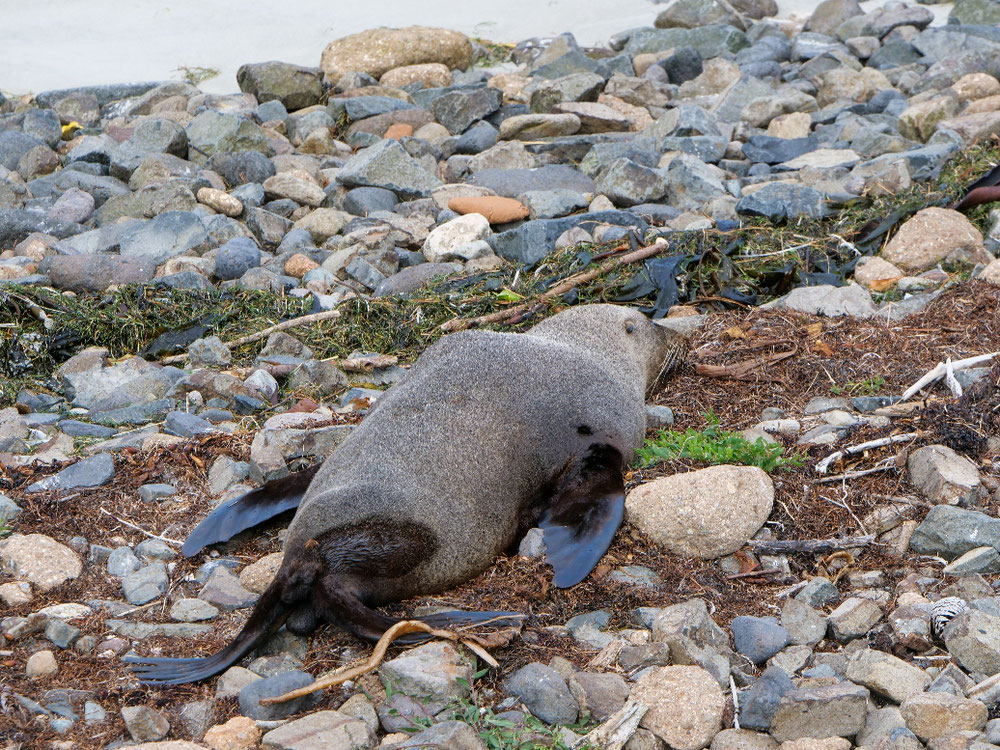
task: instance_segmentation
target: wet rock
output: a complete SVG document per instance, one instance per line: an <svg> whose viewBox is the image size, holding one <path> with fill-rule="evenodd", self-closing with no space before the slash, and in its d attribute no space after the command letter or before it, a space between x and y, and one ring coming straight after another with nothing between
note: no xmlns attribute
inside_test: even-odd
<svg viewBox="0 0 1000 750"><path fill-rule="evenodd" d="M31 492L52 491L63 492L79 488L100 487L111 481L115 474L114 462L112 456L108 454L103 454L83 459L52 476L29 485L26 491Z"/></svg>
<svg viewBox="0 0 1000 750"><path fill-rule="evenodd" d="M785 693L781 698L771 721L770 734L780 742L811 737L853 737L864 727L869 696L869 690L851 683L841 683L815 688L798 688Z"/></svg>
<svg viewBox="0 0 1000 750"><path fill-rule="evenodd" d="M527 665L518 670L505 681L505 690L522 701L535 716L547 723L556 725L573 723L577 719L579 706L562 677L552 668L536 662Z"/></svg>
<svg viewBox="0 0 1000 750"><path fill-rule="evenodd" d="M994 259L984 250L981 232L963 215L949 209L932 207L923 209L902 225L883 250L883 257L906 272L915 274L933 267L939 263L988 263Z"/></svg>
<svg viewBox="0 0 1000 750"><path fill-rule="evenodd" d="M630 697L650 707L640 724L676 750L700 750L708 745L721 728L725 701L718 683L709 673L699 667L685 666L654 667L637 679Z"/></svg>
<svg viewBox="0 0 1000 750"><path fill-rule="evenodd" d="M973 462L944 445L929 445L918 449L910 454L907 459L907 470L910 481L917 487L925 498L937 504L966 505L975 502L980 490L981 481L978 469Z"/></svg>
<svg viewBox="0 0 1000 750"><path fill-rule="evenodd" d="M13 534L6 541L0 553L0 565L13 576L28 582L43 592L51 590L68 580L78 577L82 570L82 564L78 556L68 547L47 536L39 534Z"/></svg>
<svg viewBox="0 0 1000 750"><path fill-rule="evenodd" d="M658 544L676 554L693 555L707 559L729 554L740 548L760 527L768 517L773 500L773 486L766 473L755 467L716 466L701 470L662 478L644 484L631 491L626 499L626 510L629 520Z"/></svg>

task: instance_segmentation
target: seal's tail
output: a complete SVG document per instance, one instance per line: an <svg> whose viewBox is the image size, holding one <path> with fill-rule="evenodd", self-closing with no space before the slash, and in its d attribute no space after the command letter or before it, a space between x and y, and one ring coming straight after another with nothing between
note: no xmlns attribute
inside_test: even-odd
<svg viewBox="0 0 1000 750"><path fill-rule="evenodd" d="M127 657L123 659L143 683L180 684L202 680L225 670L277 631L288 617L292 607L282 601L284 585L273 582L260 598L245 626L231 643L211 656L196 658L153 658Z"/></svg>

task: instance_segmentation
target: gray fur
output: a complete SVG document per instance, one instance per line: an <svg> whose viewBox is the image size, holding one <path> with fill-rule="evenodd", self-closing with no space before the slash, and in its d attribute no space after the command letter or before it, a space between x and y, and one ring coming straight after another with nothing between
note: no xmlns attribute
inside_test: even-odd
<svg viewBox="0 0 1000 750"><path fill-rule="evenodd" d="M432 593L457 585L480 573L515 540L520 510L558 475L592 438L578 433L581 424L620 450L628 463L644 437L644 393L679 349L679 335L655 325L635 310L609 305L590 305L568 309L521 334L469 331L448 335L424 352L405 379L392 388L319 470L293 519L286 542L286 566L306 542L334 530L383 519L426 528L434 537L434 553L427 559L413 560L413 568L375 598L388 601L419 593Z"/></svg>

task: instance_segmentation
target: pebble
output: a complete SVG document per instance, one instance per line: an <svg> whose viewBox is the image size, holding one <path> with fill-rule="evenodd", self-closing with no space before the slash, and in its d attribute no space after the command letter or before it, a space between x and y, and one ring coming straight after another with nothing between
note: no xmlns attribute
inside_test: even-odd
<svg viewBox="0 0 1000 750"><path fill-rule="evenodd" d="M25 670L26 676L30 679L35 679L50 676L58 673L59 669L57 661L52 651L48 650L42 650L36 652L29 657L26 663Z"/></svg>

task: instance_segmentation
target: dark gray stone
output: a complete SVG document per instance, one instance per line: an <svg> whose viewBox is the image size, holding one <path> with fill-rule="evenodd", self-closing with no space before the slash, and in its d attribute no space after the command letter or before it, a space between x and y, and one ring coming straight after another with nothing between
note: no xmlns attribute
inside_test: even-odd
<svg viewBox="0 0 1000 750"><path fill-rule="evenodd" d="M247 184L260 184L276 173L273 162L260 151L245 151L216 153L210 158L207 167L218 173L230 187Z"/></svg>
<svg viewBox="0 0 1000 750"><path fill-rule="evenodd" d="M92 411L87 418L96 423L112 427L131 425L142 425L150 422L162 420L168 412L176 408L175 400L165 398L150 402L125 406L101 411Z"/></svg>
<svg viewBox="0 0 1000 750"><path fill-rule="evenodd" d="M87 226L75 223L49 219L45 214L24 209L12 209L10 210L0 210L0 250L10 249L33 233L51 234L61 239L87 231Z"/></svg>
<svg viewBox="0 0 1000 750"><path fill-rule="evenodd" d="M322 71L317 68L310 68L277 61L268 61L259 63L245 64L237 70L237 82L242 92L253 94L260 104L273 101L278 101L289 110L301 109L320 103L323 94Z"/></svg>
<svg viewBox="0 0 1000 750"><path fill-rule="evenodd" d="M83 459L52 476L29 485L26 491L30 492L49 491L65 491L80 488L96 487L106 485L114 476L115 472L113 457L109 454L104 453Z"/></svg>
<svg viewBox="0 0 1000 750"><path fill-rule="evenodd" d="M137 83L121 83L96 85L44 91L35 95L35 102L41 107L52 107L61 100L73 96L86 95L93 96L101 107L113 101L127 99L140 96L161 85L164 82L141 82Z"/></svg>
<svg viewBox="0 0 1000 750"><path fill-rule="evenodd" d="M347 192L343 200L343 210L356 216L366 216L376 211L387 211L391 212L399 201L395 193L388 189L376 187L358 187Z"/></svg>
<svg viewBox="0 0 1000 750"><path fill-rule="evenodd" d="M695 78L703 72L703 66L702 57L694 47L683 47L678 49L673 53L655 64L664 69L671 84L678 85Z"/></svg>
<svg viewBox="0 0 1000 750"><path fill-rule="evenodd" d="M275 152L262 128L243 115L207 110L195 116L186 128L189 144L194 147L190 154L191 161L200 164L205 164L212 155L220 152L257 151L269 156Z"/></svg>
<svg viewBox="0 0 1000 750"><path fill-rule="evenodd" d="M648 227L648 223L634 213L625 211L597 211L556 219L528 221L514 229L492 235L487 239L496 254L508 260L531 267L554 250L555 240L566 230L575 226L592 227L597 224L605 223L637 229L641 235Z"/></svg>
<svg viewBox="0 0 1000 750"><path fill-rule="evenodd" d="M39 266L39 272L47 275L52 286L58 289L80 292L102 292L112 285L147 282L154 278L157 266L154 259L139 257L125 257L103 254L91 255L55 255L45 258Z"/></svg>
<svg viewBox="0 0 1000 750"><path fill-rule="evenodd" d="M667 194L669 187L666 170L647 167L623 158L611 164L596 180L595 190L606 196L617 206L629 206L659 200Z"/></svg>
<svg viewBox="0 0 1000 750"><path fill-rule="evenodd" d="M731 625L735 650L757 664L761 664L789 644L790 636L787 630L781 626L774 617L762 617L740 616L733 619Z"/></svg>
<svg viewBox="0 0 1000 750"><path fill-rule="evenodd" d="M211 423L201 417L181 411L172 411L167 414L163 426L164 433L181 437L189 437L202 434L208 434L218 431Z"/></svg>
<svg viewBox="0 0 1000 750"><path fill-rule="evenodd" d="M222 280L240 279L249 269L260 266L261 258L261 252L255 241L246 237L236 237L218 248L215 259L215 275Z"/></svg>
<svg viewBox="0 0 1000 750"><path fill-rule="evenodd" d="M560 725L573 723L577 719L579 706L562 677L552 668L536 662L527 665L518 670L505 681L504 687L507 692L521 700L536 717L549 724Z"/></svg>
<svg viewBox="0 0 1000 750"><path fill-rule="evenodd" d="M755 135L746 140L742 148L744 156L754 162L760 162L768 164L775 164L785 162L820 148L820 144L815 135L794 139L786 139L773 136L761 135Z"/></svg>
<svg viewBox="0 0 1000 750"><path fill-rule="evenodd" d="M338 107L342 107L350 120L354 121L405 109L415 109L414 105L393 96L370 96L351 97L334 101L331 103Z"/></svg>
<svg viewBox="0 0 1000 750"><path fill-rule="evenodd" d="M561 217L589 206L585 195L577 191L561 189L559 190L542 190L528 191L518 196L518 200L528 207L530 219L545 219Z"/></svg>
<svg viewBox="0 0 1000 750"><path fill-rule="evenodd" d="M805 216L812 218L819 218L827 214L824 194L816 189L792 184L775 183L766 186L740 199L736 206L736 213L743 215L758 215L777 221Z"/></svg>
<svg viewBox="0 0 1000 750"><path fill-rule="evenodd" d="M503 93L497 88L485 86L477 89L452 91L435 99L431 106L431 110L436 120L454 134L462 134L472 123L482 119L498 109L502 103Z"/></svg>
<svg viewBox="0 0 1000 750"><path fill-rule="evenodd" d="M794 689L794 684L788 674L778 667L771 666L767 668L753 684L750 689L740 700L740 725L748 729L756 729L766 731L770 726L771 720L776 710L781 697L786 693Z"/></svg>
<svg viewBox="0 0 1000 750"><path fill-rule="evenodd" d="M324 695L322 690L293 700L266 706L259 704L261 698L276 697L295 689L307 686L313 682L313 678L310 674L300 671L292 671L253 681L241 690L238 699L240 711L243 715L256 720L272 720L281 719L310 709L318 703Z"/></svg>
<svg viewBox="0 0 1000 750"><path fill-rule="evenodd" d="M42 145L42 141L18 130L8 129L0 131L0 165L10 170L16 170L18 164L22 157L37 146Z"/></svg>
<svg viewBox="0 0 1000 750"><path fill-rule="evenodd" d="M168 211L148 221L129 227L122 235L120 241L120 253L122 257L135 257L147 259L158 265L177 255L192 251L207 250L208 235L197 213L185 211Z"/></svg>
<svg viewBox="0 0 1000 750"><path fill-rule="evenodd" d="M166 593L169 586L169 580L164 563L153 563L126 575L122 580L122 587L125 598L131 604L137 606L147 603Z"/></svg>
<svg viewBox="0 0 1000 750"><path fill-rule="evenodd" d="M692 29L672 28L665 29L645 28L634 30L623 50L631 56L646 52L659 52L672 48L693 47L704 60L710 58L737 52L750 44L745 33L728 24L713 24Z"/></svg>
<svg viewBox="0 0 1000 750"><path fill-rule="evenodd" d="M455 267L448 263L422 263L420 264L406 267L379 283L372 295L376 297L389 296L403 296L427 286L435 278L446 276L456 273Z"/></svg>
<svg viewBox="0 0 1000 750"><path fill-rule="evenodd" d="M840 598L839 590L826 578L822 576L816 576L809 580L805 587L795 594L795 599L814 608L822 607L835 602Z"/></svg>
<svg viewBox="0 0 1000 750"><path fill-rule="evenodd" d="M633 139L621 141L602 141L593 144L579 164L579 169L585 174L593 178L620 158L625 158L647 167L656 167L662 152L654 138L638 137Z"/></svg>
<svg viewBox="0 0 1000 750"><path fill-rule="evenodd" d="M459 154L477 154L490 148L496 144L498 139L498 130L488 122L480 121L467 129L458 139L455 144L455 152Z"/></svg>
<svg viewBox="0 0 1000 750"><path fill-rule="evenodd" d="M405 198L428 197L432 191L443 183L408 154L397 140L385 139L361 151L349 159L337 175L337 180L342 184L349 187L380 187L388 189Z"/></svg>
<svg viewBox="0 0 1000 750"><path fill-rule="evenodd" d="M581 192L594 192L595 188L593 180L570 166L561 164L555 164L533 169L487 169L478 171L468 179L466 183L490 189L499 195L513 198L529 190L541 190L566 189Z"/></svg>
<svg viewBox="0 0 1000 750"><path fill-rule="evenodd" d="M951 560L977 547L991 546L1000 551L1000 519L979 512L948 505L937 505L931 509L911 537L910 549L918 554L935 555Z"/></svg>

